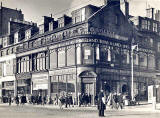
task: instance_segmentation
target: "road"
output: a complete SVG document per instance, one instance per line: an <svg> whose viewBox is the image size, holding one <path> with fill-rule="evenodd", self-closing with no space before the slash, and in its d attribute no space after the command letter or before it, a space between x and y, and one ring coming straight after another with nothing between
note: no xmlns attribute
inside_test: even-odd
<svg viewBox="0 0 160 118"><path fill-rule="evenodd" d="M20 106L15 106L1 105L0 108L0 118L99 118L97 114L98 114L98 111L94 109L90 109L90 108L84 110L83 108L79 109L63 109L61 110L57 108L50 108L35 106L30 105ZM129 111L125 109L123 110L106 110L105 113L105 117L108 118L159 118L160 116L160 112L156 113L143 111Z"/></svg>

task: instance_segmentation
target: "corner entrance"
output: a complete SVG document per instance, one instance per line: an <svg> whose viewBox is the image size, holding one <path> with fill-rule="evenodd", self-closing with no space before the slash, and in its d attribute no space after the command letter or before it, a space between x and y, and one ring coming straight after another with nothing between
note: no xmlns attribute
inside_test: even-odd
<svg viewBox="0 0 160 118"><path fill-rule="evenodd" d="M81 79L81 95L85 97L83 98L86 98L86 101L83 102L87 102L89 104L95 104L94 97L95 99L96 93L96 78L97 76L95 72L91 71L86 71L82 72L79 76Z"/></svg>

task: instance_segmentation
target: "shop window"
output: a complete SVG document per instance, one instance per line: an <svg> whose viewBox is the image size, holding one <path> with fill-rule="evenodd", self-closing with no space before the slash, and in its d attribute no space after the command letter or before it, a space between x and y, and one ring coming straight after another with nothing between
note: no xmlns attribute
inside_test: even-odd
<svg viewBox="0 0 160 118"><path fill-rule="evenodd" d="M70 45L72 46L68 46L67 49L67 66L75 65L75 45Z"/></svg>

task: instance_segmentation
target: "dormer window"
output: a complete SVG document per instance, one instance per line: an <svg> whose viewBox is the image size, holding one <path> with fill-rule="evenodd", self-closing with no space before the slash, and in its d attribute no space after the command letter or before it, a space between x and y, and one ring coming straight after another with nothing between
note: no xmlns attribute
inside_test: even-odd
<svg viewBox="0 0 160 118"><path fill-rule="evenodd" d="M147 30L148 29L147 20L142 20L142 29L146 29Z"/></svg>
<svg viewBox="0 0 160 118"><path fill-rule="evenodd" d="M18 33L17 31L14 35L14 42L17 43L18 43L19 38Z"/></svg>
<svg viewBox="0 0 160 118"><path fill-rule="evenodd" d="M39 34L43 34L44 32L44 25L43 24L39 26Z"/></svg>
<svg viewBox="0 0 160 118"><path fill-rule="evenodd" d="M26 30L25 35L25 39L30 39L31 37L31 29L27 29L29 30Z"/></svg>
<svg viewBox="0 0 160 118"><path fill-rule="evenodd" d="M83 8L78 10L77 10L73 12L72 13L72 18L73 24L84 21L85 19L85 8Z"/></svg>
<svg viewBox="0 0 160 118"><path fill-rule="evenodd" d="M157 26L158 28L157 23L153 23L153 31L156 32L157 32Z"/></svg>
<svg viewBox="0 0 160 118"><path fill-rule="evenodd" d="M53 22L50 22L49 25L49 31L52 31L53 29Z"/></svg>
<svg viewBox="0 0 160 118"><path fill-rule="evenodd" d="M58 26L59 28L64 27L64 18L62 18L64 17L60 18L58 22Z"/></svg>

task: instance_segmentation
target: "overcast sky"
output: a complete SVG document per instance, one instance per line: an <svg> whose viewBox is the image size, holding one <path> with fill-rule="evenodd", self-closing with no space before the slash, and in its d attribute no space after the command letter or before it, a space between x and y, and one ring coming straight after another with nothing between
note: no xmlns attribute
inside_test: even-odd
<svg viewBox="0 0 160 118"><path fill-rule="evenodd" d="M26 22L27 21L31 21L39 23L38 24L42 23L42 16L50 16L50 14L59 14L54 17L58 17L65 13L67 14L76 9L80 7L84 6L88 4L93 4L98 6L103 5L104 1L103 3L104 0L0 0L2 3L3 1L3 6L15 9L21 9L25 17ZM155 9L160 9L160 0L128 0L130 4L130 14L136 16L145 16L146 3L152 7L157 8Z"/></svg>

